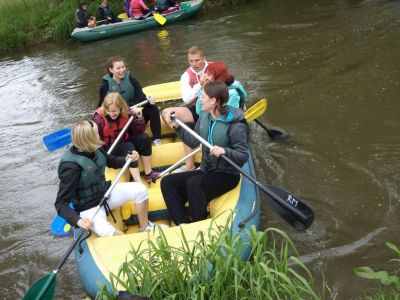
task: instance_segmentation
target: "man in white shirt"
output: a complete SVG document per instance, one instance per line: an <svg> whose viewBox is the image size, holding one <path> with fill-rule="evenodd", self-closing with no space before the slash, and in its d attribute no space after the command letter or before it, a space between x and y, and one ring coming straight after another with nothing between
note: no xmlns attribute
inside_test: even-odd
<svg viewBox="0 0 400 300"><path fill-rule="evenodd" d="M202 87L201 77L208 64L205 57L202 49L197 46L192 46L188 51L188 57L189 67L181 76L180 83L181 81L181 92L182 100L187 104L189 104L195 100L200 91Z"/></svg>
<svg viewBox="0 0 400 300"><path fill-rule="evenodd" d="M196 111L195 103L198 95L205 83L203 76L204 72L208 65L203 50L196 46L192 46L188 51L188 57L189 67L181 76L181 93L182 99L187 106L170 107L163 110L162 116L168 115L172 112L174 112L174 116L176 117L185 123L195 123L198 118ZM194 170L195 166L193 157L191 157L186 160L185 165L175 171L178 172ZM185 154L189 154L194 150L184 144Z"/></svg>

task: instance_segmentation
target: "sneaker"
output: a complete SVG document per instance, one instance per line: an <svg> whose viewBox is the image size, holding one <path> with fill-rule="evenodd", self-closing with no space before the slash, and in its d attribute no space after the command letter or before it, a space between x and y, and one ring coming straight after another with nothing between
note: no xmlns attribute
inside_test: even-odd
<svg viewBox="0 0 400 300"><path fill-rule="evenodd" d="M153 141L153 145L155 146L158 146L162 144L161 139L156 139Z"/></svg>
<svg viewBox="0 0 400 300"><path fill-rule="evenodd" d="M152 170L150 174L146 175L145 173L145 177L144 175L146 181L148 182L146 183L151 183L151 182L155 183L156 179L160 177L161 172L159 172Z"/></svg>
<svg viewBox="0 0 400 300"><path fill-rule="evenodd" d="M173 171L171 172L174 173L179 173L191 171L195 170L193 169L189 169L185 166L187 165L183 165Z"/></svg>
<svg viewBox="0 0 400 300"><path fill-rule="evenodd" d="M169 226L165 224L157 224L153 223L150 221L148 221L148 225L144 228L139 228L139 232L151 232L157 229L164 229L169 228Z"/></svg>

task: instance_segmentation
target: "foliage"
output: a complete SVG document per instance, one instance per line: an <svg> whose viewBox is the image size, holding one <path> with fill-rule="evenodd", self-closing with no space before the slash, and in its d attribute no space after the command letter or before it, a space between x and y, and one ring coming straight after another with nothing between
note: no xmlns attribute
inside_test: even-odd
<svg viewBox="0 0 400 300"><path fill-rule="evenodd" d="M93 15L99 18L98 7L102 0L68 0L64 1L56 0L16 0L12 1L4 0L0 0L0 18L2 21L0 24L0 52L28 45L36 44L47 40L58 41L56 40L68 39L75 26L75 12L79 3L85 1L88 5L88 9L89 15ZM247 2L251 0L205 0L205 5L238 4ZM123 0L114 0L109 2L115 13L117 15L123 12ZM182 3L182 0L177 1Z"/></svg>
<svg viewBox="0 0 400 300"><path fill-rule="evenodd" d="M378 280L380 281L380 283L387 287L384 290L383 288L377 291L374 296L366 296L365 299L377 300L378 299L396 299L396 300L400 299L400 268L397 269L392 276L386 271L375 271L369 267L361 267L354 270L356 275L362 278ZM387 247L397 254L398 257L400 258L400 249L391 243L386 243ZM400 259L392 259L391 261L394 262L400 263Z"/></svg>
<svg viewBox="0 0 400 300"><path fill-rule="evenodd" d="M195 241L188 241L181 230L182 242L181 247L177 248L170 245L163 233L154 240L131 250L132 260L125 262L120 268L118 274L110 276L114 291L110 295L104 287L96 299L114 299L117 293L116 286L120 285L133 295L149 296L153 299L321 299L321 296L317 294L310 271L295 257L290 254L296 254L296 250L293 244L285 233L277 229L270 228L262 232L257 231L254 227L248 230L248 242L243 239L244 231L232 236L226 225L215 229L215 225L206 232L199 232ZM243 260L241 255L247 252L251 254L249 260ZM289 262L293 263L295 267L290 267Z"/></svg>

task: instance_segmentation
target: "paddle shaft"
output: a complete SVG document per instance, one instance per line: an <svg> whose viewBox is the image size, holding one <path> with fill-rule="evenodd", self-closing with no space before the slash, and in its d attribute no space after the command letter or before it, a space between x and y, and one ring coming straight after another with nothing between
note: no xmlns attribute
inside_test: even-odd
<svg viewBox="0 0 400 300"><path fill-rule="evenodd" d="M114 149L123 135L134 119L135 116L133 114L129 119L128 121L119 134L116 139L113 143L112 145L107 152L107 154L111 154ZM143 101L130 107L132 110L132 108L140 106L145 104L150 100L147 100Z"/></svg>
<svg viewBox="0 0 400 300"><path fill-rule="evenodd" d="M276 201L279 205L283 207L287 210L293 215L297 217L303 224L309 222L310 216L305 214L296 208L300 201L291 195L289 195L286 201L284 200L278 195L274 192L268 189L256 179L246 172L240 167L225 155L221 155L222 158L230 164L249 180L252 182L260 189ZM211 149L213 146L177 118L173 118L173 122L174 121L191 134L204 145Z"/></svg>
<svg viewBox="0 0 400 300"><path fill-rule="evenodd" d="M172 170L173 170L182 163L189 158L194 155L198 152L200 151L200 147L199 147L195 149L190 153L182 158L177 162L162 172L159 176L159 178L160 178L164 176L170 172Z"/></svg>

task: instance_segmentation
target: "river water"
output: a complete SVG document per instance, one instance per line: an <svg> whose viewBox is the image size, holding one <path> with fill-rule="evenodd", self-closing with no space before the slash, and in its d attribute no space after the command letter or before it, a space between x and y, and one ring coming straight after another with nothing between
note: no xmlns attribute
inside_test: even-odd
<svg viewBox="0 0 400 300"><path fill-rule="evenodd" d="M315 276L316 286L321 286L324 277L337 299L355 298L375 283L355 277L353 268L367 265L377 269L390 268L389 260L395 256L384 245L389 241L400 246L399 196L400 144L400 82L399 64L400 34L400 1L334 1L264 0L237 7L224 7L204 10L195 18L178 24L126 36L86 44L74 41L52 45L46 45L1 57L0 62L3 78L0 84L1 109L0 141L1 189L0 292L3 299L19 299L36 279L51 271L62 257L72 240L52 237L48 227L55 214L53 205L58 185L56 170L62 151L49 153L43 146L42 137L89 115L95 108L98 98L98 90L107 57L118 54L125 57L129 68L144 86L177 80L186 66L186 50L195 43L205 49L208 60L223 60L248 90L250 104L266 96L270 102L267 112L261 119L264 123L290 132L294 138L288 144L269 140L264 130L252 124L252 143L260 181L289 191L312 206L316 215L315 223L305 232L296 232L263 204L263 226L273 226L285 230L295 242L300 255ZM77 276L72 255L57 277L57 299L82 299L86 295Z"/></svg>

